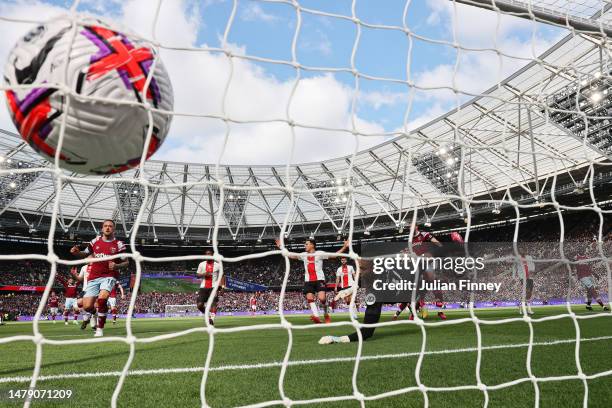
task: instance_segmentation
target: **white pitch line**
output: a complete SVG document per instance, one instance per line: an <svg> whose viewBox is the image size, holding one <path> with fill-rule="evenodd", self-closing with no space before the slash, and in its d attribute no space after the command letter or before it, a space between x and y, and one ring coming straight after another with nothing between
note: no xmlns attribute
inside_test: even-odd
<svg viewBox="0 0 612 408"><path fill-rule="evenodd" d="M43 381L69 379L77 379L99 377L121 377L121 371L75 373L41 376L38 377L38 381ZM173 368L138 370L132 370L128 372L128 376L139 376L161 374L186 373L193 372L202 372L205 367L187 367L183 368ZM280 367L284 364L281 362L234 365L226 365L208 368L211 371L223 371L256 369ZM293 366L349 362L355 361L355 357L339 357L327 359L289 361L287 366ZM419 356L420 352L413 352L409 353L404 353L373 355L362 356L359 361L403 358ZM424 352L424 355L439 355L469 352L476 352L479 348L473 347L469 348L431 351ZM528 347L530 343L523 343L519 344L504 344L488 346L483 346L481 350L511 349ZM549 346L563 344L575 343L575 339L561 339L547 342L534 342L532 346ZM0 378L0 384L5 383L27 383L31 381L31 377L23 376L18 377L8 377ZM612 336L600 336L602 337L582 338L580 342L591 342L607 340L612 340Z"/></svg>

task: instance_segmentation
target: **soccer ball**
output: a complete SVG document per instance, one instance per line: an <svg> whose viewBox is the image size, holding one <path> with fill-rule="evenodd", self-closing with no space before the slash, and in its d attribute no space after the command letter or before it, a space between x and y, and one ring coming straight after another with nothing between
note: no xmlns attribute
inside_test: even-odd
<svg viewBox="0 0 612 408"><path fill-rule="evenodd" d="M88 17L79 17L77 26L65 15L38 26L21 38L10 53L4 72L7 102L14 123L23 139L42 156L53 163L60 136L62 121L65 117L65 131L59 156L61 168L81 173L98 174L117 173L138 166L144 149L150 121L145 104L150 105L152 120L152 135L146 154L147 159L160 147L170 128L171 115L159 111L171 112L173 108L173 93L169 76L151 44L135 36L113 28L107 23ZM147 87L147 78L154 63L154 69ZM67 101L70 94L69 108Z"/></svg>

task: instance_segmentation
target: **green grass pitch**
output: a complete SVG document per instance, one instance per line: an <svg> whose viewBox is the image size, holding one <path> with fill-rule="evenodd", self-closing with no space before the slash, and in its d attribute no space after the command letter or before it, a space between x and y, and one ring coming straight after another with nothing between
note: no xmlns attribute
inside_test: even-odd
<svg viewBox="0 0 612 408"><path fill-rule="evenodd" d="M280 399L279 384L281 365L288 342L288 332L284 329L259 329L250 331L215 334L213 357L206 387L207 403L214 408L253 404ZM207 332L195 332L165 340L136 344L135 357L117 404L123 407L200 407L200 385L209 342ZM112 394L129 352L129 345L121 342L105 342L94 344L43 345L40 389L72 389L74 394L70 401L40 401L32 403L34 407L77 406L109 406ZM353 395L351 380L357 348L356 343L322 346L316 343L323 334L348 334L350 327L311 326L305 315L287 318L299 329L292 330L293 345L283 385L286 397L296 400ZM420 371L420 380L427 387L459 387L452 390L432 390L427 392L429 407L483 407L485 400L484 392L476 389L460 389L461 385L476 385L477 343L476 326L471 322L457 324L426 327L426 348ZM529 379L526 363L530 329L526 322L518 321L494 325L480 324L482 338L481 381L489 386L524 379L511 386L488 391L488 407L534 407L535 385ZM412 323L378 328L373 338L364 344L357 379L358 391L369 397L416 385L415 370L422 341L421 328ZM606 374L588 380L588 407L609 407L612 401L612 317L609 313L578 321L581 338L579 357L582 371L588 376L600 373ZM576 357L576 328L573 319L563 318L533 323L532 375L538 378L573 376L577 374ZM31 340L0 343L0 390L26 388L35 362L35 346ZM579 378L537 382L540 407L582 407L585 392L584 383ZM202 319L134 319L133 334L142 339L204 326ZM61 342L92 338L91 330L82 331L73 324L42 322L40 328L45 338ZM366 401L366 407L416 407L424 405L424 395L417 389L404 394ZM246 317L220 317L216 326L221 329L280 322L278 316ZM32 323L10 323L0 327L0 342L11 335L32 335ZM515 309L477 310L478 318L490 321L519 317ZM565 307L535 307L536 318L566 313ZM104 336L126 336L125 321L120 320L116 326L108 325ZM314 403L308 406L359 407L357 400ZM449 321L468 316L467 311L448 311ZM583 317L587 312L582 307L574 307L575 313ZM0 406L22 406L4 399ZM336 314L333 321L348 320L346 315ZM384 314L381 321L390 322L390 314ZM96 372L104 373L102 377L88 376ZM431 316L426 322L437 323L436 318Z"/></svg>
<svg viewBox="0 0 612 408"><path fill-rule="evenodd" d="M194 293L198 291L200 284L198 283L193 283L189 280L185 279L150 278L149 278L141 280L140 293L156 292L169 293L167 292L186 293Z"/></svg>

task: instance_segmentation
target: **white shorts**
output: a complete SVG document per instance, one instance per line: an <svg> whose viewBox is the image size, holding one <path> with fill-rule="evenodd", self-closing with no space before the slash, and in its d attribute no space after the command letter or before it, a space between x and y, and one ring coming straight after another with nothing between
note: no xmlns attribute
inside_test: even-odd
<svg viewBox="0 0 612 408"><path fill-rule="evenodd" d="M51 314L58 314L58 308L56 307L53 307L49 308L50 315Z"/></svg>
<svg viewBox="0 0 612 408"><path fill-rule="evenodd" d="M85 291L84 297L97 297L102 289L110 292L115 285L116 281L114 277L101 277L88 281Z"/></svg>
<svg viewBox="0 0 612 408"><path fill-rule="evenodd" d="M113 308L116 307L116 297L109 297L108 300L108 306L109 308Z"/></svg>
<svg viewBox="0 0 612 408"><path fill-rule="evenodd" d="M595 285L593 280L591 276L587 276L580 279L581 284L587 289L593 288Z"/></svg>
<svg viewBox="0 0 612 408"><path fill-rule="evenodd" d="M65 311L69 311L72 309L78 308L77 307L77 302L75 298L66 298L65 301L65 305L64 309Z"/></svg>
<svg viewBox="0 0 612 408"><path fill-rule="evenodd" d="M251 308L254 312L256 309L256 305L252 305Z"/></svg>

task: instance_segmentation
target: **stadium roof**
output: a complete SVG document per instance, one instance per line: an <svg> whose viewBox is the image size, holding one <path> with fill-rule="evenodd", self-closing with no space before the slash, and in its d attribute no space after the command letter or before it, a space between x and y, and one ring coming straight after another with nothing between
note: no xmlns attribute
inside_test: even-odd
<svg viewBox="0 0 612 408"><path fill-rule="evenodd" d="M612 100L608 93L610 66L605 55L602 62L600 39L583 34L567 36L540 57L498 85L454 110L408 133L399 134L392 140L357 154L319 162L292 165L287 169L286 165L248 166L183 163L149 160L142 171L151 184L145 199L145 188L132 182L142 170L133 170L92 183L77 175L62 186L58 222L67 230L76 223L112 218L122 223L128 232L140 207L144 203L143 225L175 228L179 237L188 236L191 230L211 227L218 210L223 206L219 225L233 236L245 228L278 228L287 217L290 230L294 225L307 224L312 233L322 224L331 224L336 229L346 231L353 198L355 218L385 218L398 225L411 209L424 209L430 216L440 204L452 205L459 213L465 203L457 199L461 192L469 199L490 200L500 198L494 193L517 187L525 195L538 198L554 174L565 174L590 164L610 159L612 150L609 120L590 120ZM52 170L33 173L13 173L0 177L0 215L6 211L22 213L25 219L48 215L52 210L56 189ZM15 134L2 130L0 149L4 168L51 167ZM577 100L586 115L570 113ZM221 204L219 181L225 186L225 204ZM294 202L285 187L295 188ZM581 126L589 120L589 129Z"/></svg>

